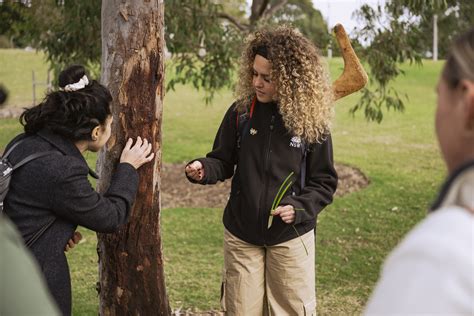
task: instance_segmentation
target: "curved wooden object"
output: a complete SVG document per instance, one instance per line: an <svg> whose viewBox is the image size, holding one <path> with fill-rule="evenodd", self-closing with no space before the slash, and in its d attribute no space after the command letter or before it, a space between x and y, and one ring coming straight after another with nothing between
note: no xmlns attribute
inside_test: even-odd
<svg viewBox="0 0 474 316"><path fill-rule="evenodd" d="M368 77L359 59L353 49L344 28L341 24L336 24L334 30L344 61L344 69L342 74L333 84L334 100L337 100L361 89L368 83Z"/></svg>

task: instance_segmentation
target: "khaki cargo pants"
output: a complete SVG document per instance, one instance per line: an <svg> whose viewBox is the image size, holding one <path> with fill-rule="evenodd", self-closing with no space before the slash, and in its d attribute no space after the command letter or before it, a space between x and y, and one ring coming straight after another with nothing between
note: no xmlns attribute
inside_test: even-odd
<svg viewBox="0 0 474 316"><path fill-rule="evenodd" d="M301 236L308 251L308 256L299 237L277 245L264 247L252 245L241 240L226 230L224 236L224 267L221 294L221 306L226 315L258 316L265 315L316 315L315 278L315 259L314 234L313 230Z"/></svg>

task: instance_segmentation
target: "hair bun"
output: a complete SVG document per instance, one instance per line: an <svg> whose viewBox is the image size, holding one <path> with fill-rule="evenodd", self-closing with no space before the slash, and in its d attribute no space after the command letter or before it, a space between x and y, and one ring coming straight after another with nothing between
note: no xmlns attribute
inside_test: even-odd
<svg viewBox="0 0 474 316"><path fill-rule="evenodd" d="M58 84L60 88L64 88L66 85L71 84L77 83L86 73L84 66L80 65L72 65L67 68L60 73L59 76L58 80Z"/></svg>

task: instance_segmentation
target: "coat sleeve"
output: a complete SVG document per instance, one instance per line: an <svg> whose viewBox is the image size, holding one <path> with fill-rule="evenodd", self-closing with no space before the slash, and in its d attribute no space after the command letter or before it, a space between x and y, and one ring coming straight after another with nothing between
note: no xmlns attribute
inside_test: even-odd
<svg viewBox="0 0 474 316"><path fill-rule="evenodd" d="M306 165L307 163L306 183L299 195L289 195L282 199L280 205L292 205L295 209L295 220L294 224L298 224L306 221L310 221L314 220L318 213L322 211L324 207L331 203L333 199L333 195L336 191L338 178L333 161L333 152L330 134L325 141L320 144L312 145L310 150L307 155Z"/></svg>
<svg viewBox="0 0 474 316"><path fill-rule="evenodd" d="M236 163L237 152L236 145L236 139L237 123L236 118L237 114L234 103L226 113L222 121L215 138L212 151L207 154L205 158L199 158L187 163L189 164L197 160L201 162L204 168L204 178L199 183L202 184L214 184L218 181L223 181L233 176L234 172L234 167ZM188 180L196 184L197 182L188 177Z"/></svg>
<svg viewBox="0 0 474 316"><path fill-rule="evenodd" d="M129 215L138 187L138 173L129 163L119 163L111 179L109 189L102 195L95 191L87 178L88 168L81 164L75 163L71 163L68 167L64 166L64 171L62 175L56 179L52 194L52 203L53 211L59 216L97 232L106 233L113 232L121 225L127 222Z"/></svg>

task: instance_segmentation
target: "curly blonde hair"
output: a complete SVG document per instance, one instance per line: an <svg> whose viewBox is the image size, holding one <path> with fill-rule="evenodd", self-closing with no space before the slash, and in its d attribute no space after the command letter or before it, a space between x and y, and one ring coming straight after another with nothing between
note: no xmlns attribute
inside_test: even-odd
<svg viewBox="0 0 474 316"><path fill-rule="evenodd" d="M255 90L252 83L253 79L253 65L255 57L258 51L265 50L267 56L262 56L269 60L271 67L270 77L277 90L274 99L278 102L280 115L281 113L285 126L294 136L298 136L309 143L322 142L330 131L331 123L334 114L333 105L333 97L329 75L326 65L322 61L316 47L298 31L288 26L280 26L275 29L262 29L249 36L246 41L246 46L240 58L239 77L235 93L237 101L236 109L240 112L244 112L255 95Z"/></svg>

